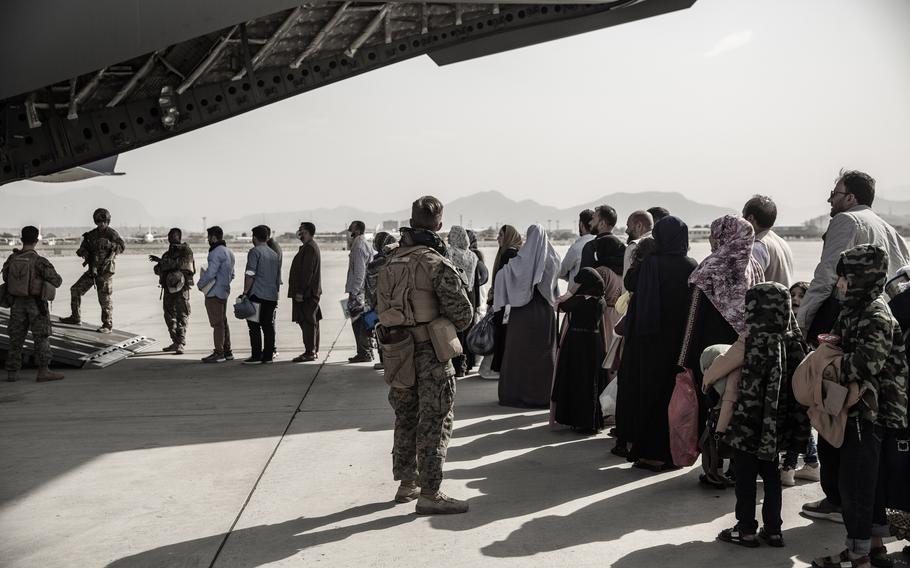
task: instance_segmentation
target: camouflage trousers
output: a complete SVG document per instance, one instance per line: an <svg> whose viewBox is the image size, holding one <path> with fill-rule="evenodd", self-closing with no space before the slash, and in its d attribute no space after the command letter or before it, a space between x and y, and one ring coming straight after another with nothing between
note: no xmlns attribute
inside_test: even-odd
<svg viewBox="0 0 910 568"><path fill-rule="evenodd" d="M393 479L400 481L416 481L422 489L434 491L439 489L443 476L443 469L453 428L455 388L454 370L450 362L439 363L430 342L416 343L415 354L416 382L412 388L390 388L389 401L396 414L393 453Z"/></svg>
<svg viewBox="0 0 910 568"><path fill-rule="evenodd" d="M47 302L33 298L18 297L13 299L13 303L10 311L9 330L9 346L6 359L6 370L11 371L18 371L22 368L23 348L29 330L31 330L34 343L34 361L37 366L42 367L48 366L51 360L51 352L49 342L51 327Z"/></svg>
<svg viewBox="0 0 910 568"><path fill-rule="evenodd" d="M101 315L102 325L108 328L112 328L112 323L113 303L112 298L113 286L112 284L113 274L95 275L87 271L74 283L70 289L71 297L71 314L81 319L81 297L89 291L93 286L96 287L98 299L101 309Z"/></svg>
<svg viewBox="0 0 910 568"><path fill-rule="evenodd" d="M174 344L181 345L185 345L186 341L186 329L191 311L190 304L190 291L188 289L175 293L169 293L165 291L163 297L163 309L164 319L171 339Z"/></svg>

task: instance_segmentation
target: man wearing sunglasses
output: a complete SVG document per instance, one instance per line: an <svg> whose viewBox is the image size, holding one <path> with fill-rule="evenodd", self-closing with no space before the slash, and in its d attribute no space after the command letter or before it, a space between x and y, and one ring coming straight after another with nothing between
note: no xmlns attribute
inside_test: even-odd
<svg viewBox="0 0 910 568"><path fill-rule="evenodd" d="M882 247L888 256L888 277L910 263L910 253L905 242L895 229L875 213L871 208L875 195L875 180L865 172L841 170L828 199L831 220L825 234L822 255L809 288L802 301L797 316L798 324L810 343L816 346L818 333L830 333L840 312L840 302L837 298L836 284L839 277L836 269L842 253L859 245L872 244ZM803 513L811 517L842 522L838 473L840 453L823 439L818 439L818 454L821 466L821 483L826 499L803 505Z"/></svg>

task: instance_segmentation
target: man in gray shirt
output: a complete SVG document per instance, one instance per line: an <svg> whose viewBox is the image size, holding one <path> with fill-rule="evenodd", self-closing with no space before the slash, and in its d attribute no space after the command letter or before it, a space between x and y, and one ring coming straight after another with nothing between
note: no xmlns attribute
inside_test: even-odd
<svg viewBox="0 0 910 568"><path fill-rule="evenodd" d="M260 306L258 316L247 320L251 345L251 356L243 364L272 364L275 347L275 326L274 317L279 296L280 280L280 259L277 253L267 245L271 233L268 227L260 225L252 229L252 239L254 246L248 253L245 274L243 295Z"/></svg>

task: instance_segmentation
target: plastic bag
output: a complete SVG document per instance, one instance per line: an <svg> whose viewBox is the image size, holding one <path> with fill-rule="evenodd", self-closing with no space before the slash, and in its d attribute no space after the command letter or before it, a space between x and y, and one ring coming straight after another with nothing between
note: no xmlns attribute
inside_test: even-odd
<svg viewBox="0 0 910 568"><path fill-rule="evenodd" d="M618 386L618 379L613 379L603 390L599 398L603 416L615 416L616 408L616 401Z"/></svg>

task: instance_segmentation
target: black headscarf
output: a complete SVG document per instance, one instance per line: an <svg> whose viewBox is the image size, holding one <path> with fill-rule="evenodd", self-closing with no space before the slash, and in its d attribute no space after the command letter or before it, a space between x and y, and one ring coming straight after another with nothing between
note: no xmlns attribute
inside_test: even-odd
<svg viewBox="0 0 910 568"><path fill-rule="evenodd" d="M595 269L588 267L580 269L573 281L580 285L574 295L585 295L600 298L604 296L605 287L603 279Z"/></svg>
<svg viewBox="0 0 910 568"><path fill-rule="evenodd" d="M658 260L660 256L685 256L689 250L688 237L688 227L682 220L674 216L669 216L662 219L653 227L652 236L657 246L656 252L642 262L638 279L638 283L634 297L635 307L635 331L637 336L656 334L660 328L661 303L660 298L660 277Z"/></svg>
<svg viewBox="0 0 910 568"><path fill-rule="evenodd" d="M619 276L623 276L624 262L624 257L626 246L618 237L611 234L604 236L599 236L594 240L595 256L595 267L605 267L611 270Z"/></svg>

